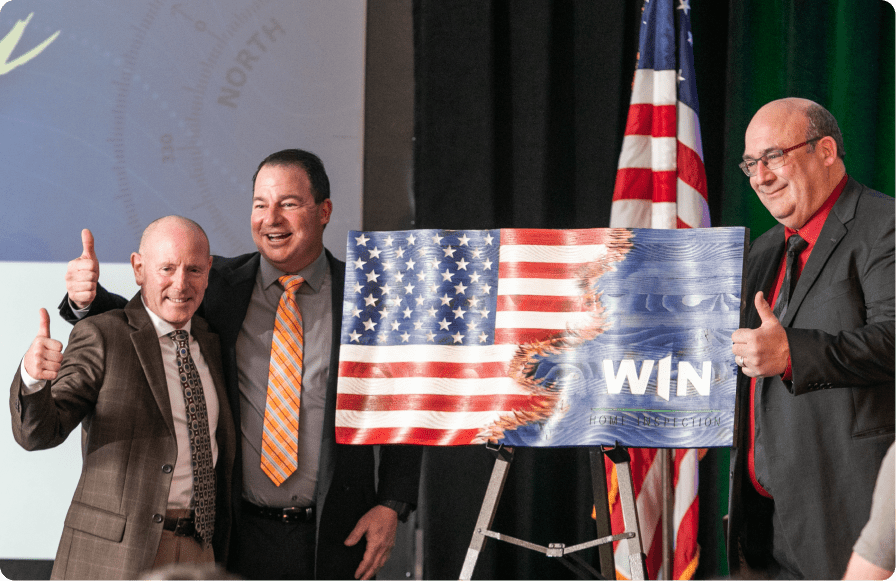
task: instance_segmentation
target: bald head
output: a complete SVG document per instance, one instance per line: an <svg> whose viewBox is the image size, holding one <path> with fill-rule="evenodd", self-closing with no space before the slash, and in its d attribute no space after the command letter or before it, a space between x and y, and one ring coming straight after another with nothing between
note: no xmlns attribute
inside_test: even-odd
<svg viewBox="0 0 896 581"><path fill-rule="evenodd" d="M182 236L194 237L198 240L203 242L205 246L207 254L211 254L208 239L206 234L200 225L194 221L177 215L171 215L157 219L149 224L145 229L141 237L138 251L141 255L156 235L162 235L167 236L178 233Z"/></svg>
<svg viewBox="0 0 896 581"><path fill-rule="evenodd" d="M139 252L131 254L131 261L137 283L141 288L144 303L149 310L178 329L182 328L192 317L202 301L208 282L208 276L212 261L207 237L201 227L191 220L177 216L168 216L152 222L145 230L141 239Z"/></svg>
<svg viewBox="0 0 896 581"><path fill-rule="evenodd" d="M776 152L784 152L777 158L781 165L771 170L764 162L755 163L755 174L750 177L750 183L764 205L777 221L793 229L800 229L822 205L845 175L842 140L836 121L826 109L808 99L788 98L771 102L759 109L751 121L745 134L744 160L761 160Z"/></svg>
<svg viewBox="0 0 896 581"><path fill-rule="evenodd" d="M757 111L757 115L767 111L778 110L787 111L792 113L797 112L804 112L810 105L818 105L810 100L802 98L790 97L772 101L763 106Z"/></svg>
<svg viewBox="0 0 896 581"><path fill-rule="evenodd" d="M805 121L805 140L828 136L833 139L837 148L837 157L842 160L846 158L842 135L836 119L827 109L815 102L808 99L792 97L773 101L761 107L754 117L753 121L769 116L785 123L798 123ZM814 149L815 145L813 142L809 147Z"/></svg>

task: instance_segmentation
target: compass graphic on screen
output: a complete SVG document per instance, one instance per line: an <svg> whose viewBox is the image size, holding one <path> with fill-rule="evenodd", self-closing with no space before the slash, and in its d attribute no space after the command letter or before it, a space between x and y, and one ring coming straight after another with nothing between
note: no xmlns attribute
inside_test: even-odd
<svg viewBox="0 0 896 581"><path fill-rule="evenodd" d="M327 166L338 211L327 232L329 248L345 249L345 231L359 226L363 97L363 2L237 0L176 2L169 0L129 0L75 6L58 0L36 0L21 8L11 2L0 15L0 38L19 21L31 16L20 42L21 52L59 34L37 57L2 77L10 101L0 106L0 130L6 136L0 144L0 163L21 199L21 206L1 220L6 237L0 245L0 260L69 260L75 256L81 227L93 229L100 261L127 262L145 225L162 215L179 214L194 219L207 230L215 254L234 255L255 250L248 227L253 174L260 160L278 149L297 147L318 152ZM48 201L40 207L33 200Z"/></svg>

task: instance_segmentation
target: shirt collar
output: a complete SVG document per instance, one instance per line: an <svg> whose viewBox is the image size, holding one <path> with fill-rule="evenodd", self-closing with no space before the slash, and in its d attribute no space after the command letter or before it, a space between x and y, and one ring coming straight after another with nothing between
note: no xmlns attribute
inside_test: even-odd
<svg viewBox="0 0 896 581"><path fill-rule="evenodd" d="M824 203L802 227L798 229L792 229L785 226L785 242L792 234L797 233L805 240L814 246L820 234L822 228L829 214L842 192L849 177L845 175L832 192Z"/></svg>
<svg viewBox="0 0 896 581"><path fill-rule="evenodd" d="M177 330L172 324L166 321L147 308L141 292L141 300L148 315L156 331L158 337L160 338L167 335L173 331ZM191 331L191 326L192 320L190 320L180 329L185 331L189 334Z"/></svg>
<svg viewBox="0 0 896 581"><path fill-rule="evenodd" d="M321 289L327 270L327 263L325 252L322 251L318 258L306 267L295 273L286 273L275 267L262 257L259 270L259 276L261 277L262 289L269 290L270 286L277 283L280 276L287 274L295 274L301 276L305 281L304 285L308 286L313 293L317 293Z"/></svg>

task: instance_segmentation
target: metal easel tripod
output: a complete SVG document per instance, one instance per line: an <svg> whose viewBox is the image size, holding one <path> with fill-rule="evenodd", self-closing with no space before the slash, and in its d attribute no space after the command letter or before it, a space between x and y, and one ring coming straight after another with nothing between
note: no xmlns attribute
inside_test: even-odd
<svg viewBox="0 0 896 581"><path fill-rule="evenodd" d="M553 543L545 547L490 530L513 457L513 449L499 445L486 444L487 448L495 454L496 460L459 579L470 580L487 537L513 544L542 553L551 558L556 558L580 578L615 579L615 564L613 559L612 542L622 541L628 544L628 549L632 579L646 579L646 557L644 553L633 487L628 450L618 445L606 450L600 447L590 449L592 479L598 539L570 546L560 543ZM611 535L608 497L606 483L604 455L616 464L619 487L619 496L623 512L625 531L618 535ZM597 546L600 559L600 571L595 570L591 565L579 556L576 552Z"/></svg>

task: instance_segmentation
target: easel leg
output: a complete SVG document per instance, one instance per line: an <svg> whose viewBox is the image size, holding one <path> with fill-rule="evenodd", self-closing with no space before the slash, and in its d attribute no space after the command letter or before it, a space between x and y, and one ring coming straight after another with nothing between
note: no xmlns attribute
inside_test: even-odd
<svg viewBox="0 0 896 581"><path fill-rule="evenodd" d="M489 530L492 524L508 473L509 466L512 461L513 455L513 448L506 448L501 445L496 449L490 448L496 452L496 460L470 544L459 578L463 580L471 580L478 557L484 545L486 538L481 531Z"/></svg>
<svg viewBox="0 0 896 581"><path fill-rule="evenodd" d="M624 462L616 462L617 478L624 522L626 531L634 531L637 536L620 542L627 543L631 575L631 579L646 579L646 557L643 551L641 534L631 473L630 459L626 458Z"/></svg>
<svg viewBox="0 0 896 581"><path fill-rule="evenodd" d="M590 457L592 482L594 501L597 538L612 536L611 523L608 502L608 495L604 454L599 447L591 448L589 453ZM616 579L615 567L612 543L606 543L598 546L598 552L601 576L606 579Z"/></svg>

